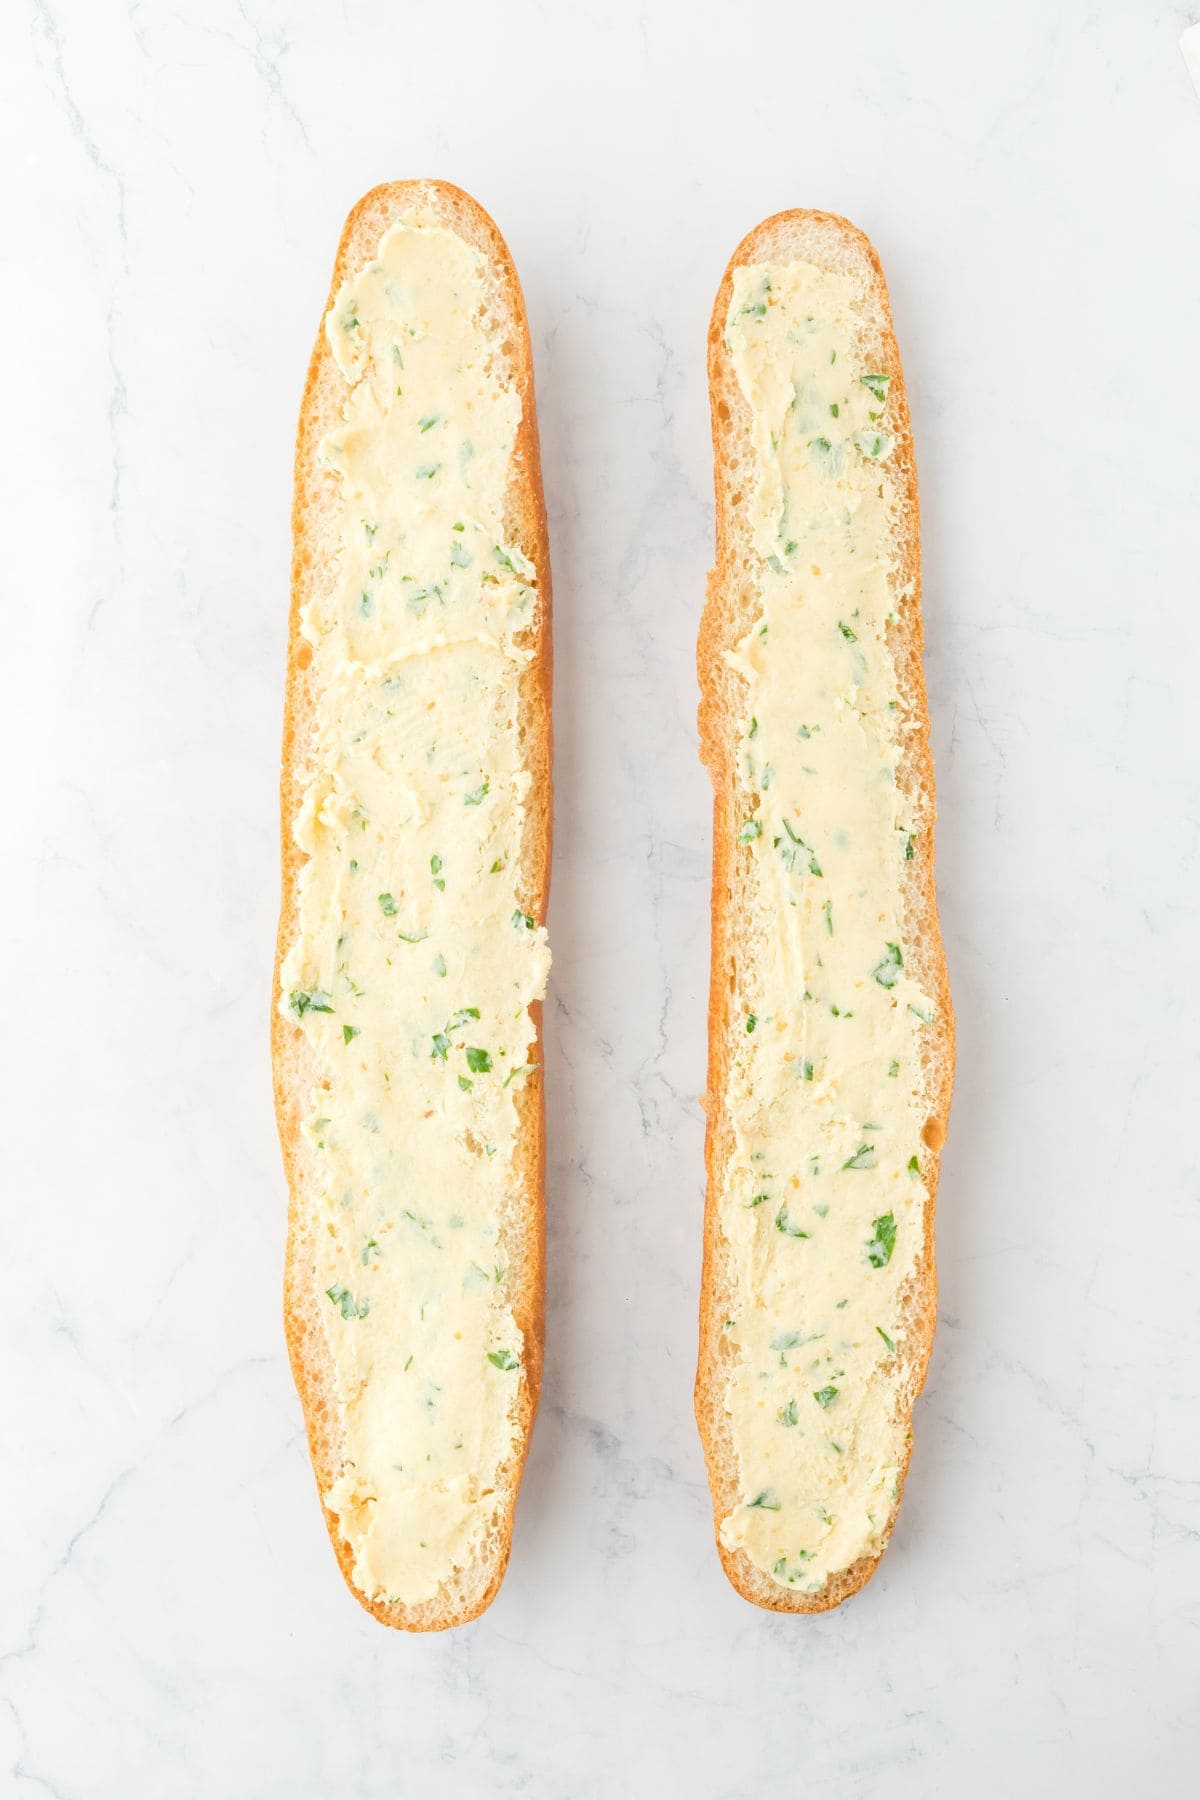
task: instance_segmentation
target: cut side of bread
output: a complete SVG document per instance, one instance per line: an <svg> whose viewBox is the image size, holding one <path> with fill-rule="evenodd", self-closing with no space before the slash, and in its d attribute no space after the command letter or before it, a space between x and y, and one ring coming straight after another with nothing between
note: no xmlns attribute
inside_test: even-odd
<svg viewBox="0 0 1200 1800"><path fill-rule="evenodd" d="M295 468L292 587L281 783L282 898L271 1031L277 1117L290 1194L285 1279L285 1331L324 1515L338 1561L356 1599L383 1624L412 1631L440 1630L476 1618L496 1595L509 1555L514 1509L539 1393L543 1352L544 1116L540 1063L541 985L531 976L508 1035L485 1033L471 979L496 983L527 954L543 961L551 831L551 586L529 337L517 271L495 224L471 197L443 181L391 182L369 191L347 218L301 404ZM418 588L405 569L406 546L429 524L427 493L463 465L464 447L450 444L437 393L403 442L413 501L362 597L361 644L339 624L322 637L356 504L372 537L371 485L384 482L373 466L356 489L330 459L355 437L346 427L353 384L330 345L340 323L331 315L397 226L451 233L471 250L481 292L477 310L454 329L482 333L487 347L472 405L486 382L516 397L506 488L487 535L467 518L446 525L447 579ZM380 750L375 763L332 766L330 694L358 683L392 694L418 724L429 707L429 760L455 731L469 746L473 712L490 719L506 773L465 773L465 752L440 776L456 810L450 824L486 857L482 877L423 845L418 883L396 830L394 881L380 875L353 930L369 944L379 990L363 999L363 976L305 922L305 902L324 882L322 822L357 778L386 814L418 760L407 737ZM429 1507L431 1529L441 1498L483 1527L463 1526L466 1560L450 1557L433 1591L389 1592L363 1570L393 1524L382 1516L389 1468L425 1458L425 1441L411 1428L379 1453L378 1468L355 1467L352 1454L386 1389L419 1379L430 1419L449 1403L431 1317L453 1320L461 1266L495 1287L499 1337L482 1343L466 1379L454 1364L456 1419L471 1421L491 1406L505 1447L484 1492L472 1467L443 1482ZM413 989L403 1004L438 1006L410 1053L382 1071L372 1063L372 1032L355 1024L364 1005L391 1006L383 972L419 956L431 999ZM364 1091L396 1094L396 1112L372 1100L370 1156L355 1142L344 1168L367 1173L352 1194L332 1194L321 1092L333 1097L352 1058ZM471 1154L485 1179L504 1164L493 1220L472 1222L489 1250L441 1277L432 1251L458 1256L463 1231L446 1170L470 1200ZM423 1171L404 1095L442 1081L426 1110L441 1147ZM376 1287L406 1265L433 1269L403 1318L389 1312ZM483 914L487 869L495 883L514 882L501 925ZM323 957L320 990L290 991L297 956ZM500 1121L499 1147L477 1141L472 1112L487 1084L489 1119ZM390 616L398 636L376 663L366 633ZM481 696L477 709L445 696L460 667ZM392 1534L414 1540L403 1556L419 1558L422 1520L404 1517ZM503 789L512 829L504 842L487 838ZM497 593L522 611L519 624L493 628ZM350 880L344 861L328 877L333 917ZM479 573L478 607L494 610L476 629L466 584ZM395 345L395 396L412 371ZM492 675L500 664L515 673L515 700ZM343 1261L330 1265L330 1241L346 1229ZM507 1412L496 1414L493 1383L507 1383ZM418 831L430 808L423 799L409 807ZM413 341L437 331L437 321L410 328ZM371 699L382 730L393 706ZM380 1196L370 1193L372 1167L382 1168Z"/></svg>
<svg viewBox="0 0 1200 1800"><path fill-rule="evenodd" d="M822 1612L856 1592L874 1572L892 1529L909 1460L912 1408L924 1380L935 1324L934 1207L953 1079L954 1027L934 891L934 787L923 671L917 481L906 395L881 264L864 234L835 215L797 210L766 219L736 249L716 297L707 346L715 461L716 553L698 646L700 749L715 786L704 1250L696 1408L713 1498L718 1550L729 1581L750 1602L777 1611ZM895 915L886 927L854 860L873 819ZM850 932L874 946L856 981L830 988ZM868 1076L870 1046L837 1064L837 1044L868 1028L893 1048ZM851 828L835 832L811 797L835 776ZM766 673L774 645L794 659L798 715L788 713L789 687ZM777 463L786 454L801 472L808 515L789 519L793 496ZM771 719L751 716L772 679ZM853 552L878 573L861 585ZM790 304L790 328L764 344ZM825 552L845 550L840 573Z"/></svg>

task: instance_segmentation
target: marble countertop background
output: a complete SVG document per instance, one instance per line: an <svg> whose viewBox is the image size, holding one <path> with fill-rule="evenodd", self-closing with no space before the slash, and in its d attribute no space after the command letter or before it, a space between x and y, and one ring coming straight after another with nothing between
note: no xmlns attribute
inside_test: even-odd
<svg viewBox="0 0 1200 1800"><path fill-rule="evenodd" d="M0 17L5 431L2 439L5 1055L0 1786L13 1796L454 1797L915 1800L1193 1793L1200 1729L1200 1475L1197 452L1200 404L1200 108L1176 46L1189 9L1147 0L832 5L426 0L11 0ZM279 1295L286 1198L271 1109L266 1033L278 881L276 808L293 435L301 383L345 211L375 181L419 173L457 180L494 212L522 272L534 338L556 585L557 833L547 1034L550 1247L547 1380L504 1590L480 1623L436 1639L387 1634L348 1598L321 1526L282 1339ZM721 1577L691 1404L700 1243L710 790L696 756L694 642L711 548L711 470L703 357L708 311L727 256L761 216L796 203L845 212L872 235L887 268L913 405L923 497L929 685L940 792L939 883L961 1043L940 1214L941 1322L905 1506L882 1572L848 1607L814 1620L753 1611Z"/></svg>

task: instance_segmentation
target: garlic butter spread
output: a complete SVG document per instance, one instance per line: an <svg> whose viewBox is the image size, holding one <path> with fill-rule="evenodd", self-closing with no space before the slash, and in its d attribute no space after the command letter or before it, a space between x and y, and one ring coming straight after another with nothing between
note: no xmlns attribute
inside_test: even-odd
<svg viewBox="0 0 1200 1800"><path fill-rule="evenodd" d="M305 1126L321 1168L314 1300L323 1321L346 1460L326 1499L354 1553L353 1581L371 1598L418 1603L472 1558L495 1521L497 1475L517 1447L515 1410L525 1347L508 1301L500 1218L517 1200L515 1094L536 1076L529 1004L544 993L549 963L545 930L522 910L519 856L530 775L522 763L518 689L537 601L533 565L501 527L522 403L484 330L483 258L462 239L411 214L386 232L375 259L341 287L324 322L328 344L348 386L342 421L320 447L340 493L339 550L329 583L304 611L300 628L311 647L316 739L294 834L308 858L299 880L299 931L284 960L279 1007L303 1029L321 1073Z"/></svg>
<svg viewBox="0 0 1200 1800"><path fill-rule="evenodd" d="M721 1523L721 1538L780 1583L809 1594L882 1542L905 1459L906 1424L895 1415L904 1339L900 1297L922 1247L923 1203L919 1039L932 1022L932 1003L906 970L902 871L915 846L895 773L902 716L886 627L898 594L893 518L901 496L891 466L887 375L863 360L850 278L799 262L737 269L725 340L753 421L753 461L740 500L752 532L756 620L728 658L746 684L740 750L748 801L734 853L749 859L748 940L759 946L737 999L737 1046L724 1100L734 1137L718 1211L732 1254L735 1299L723 1328L737 1350L725 1398L740 1479L740 1502Z"/></svg>

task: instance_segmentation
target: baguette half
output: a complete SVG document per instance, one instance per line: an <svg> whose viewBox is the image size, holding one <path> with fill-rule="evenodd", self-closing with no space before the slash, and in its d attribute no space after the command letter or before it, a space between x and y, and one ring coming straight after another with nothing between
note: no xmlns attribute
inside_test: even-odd
<svg viewBox="0 0 1200 1800"><path fill-rule="evenodd" d="M339 564L348 503L320 447L342 428L351 384L332 353L325 322L347 282L358 278L399 220L448 231L477 253L483 299L475 318L488 343L487 374L515 393L519 407L495 553L482 539L472 555L484 581L514 583L513 558L523 570L524 623L509 640L521 660L516 704L518 840L503 846L504 869L512 861L520 936L544 943L551 835L551 689L550 570L529 337L522 294L511 256L493 221L469 195L442 181L403 181L376 186L350 212L337 250L331 287L304 388L296 447L291 610L281 782L282 898L271 1031L277 1117L290 1194L285 1277L285 1331L324 1515L339 1565L356 1598L383 1624L413 1631L445 1629L477 1617L495 1597L508 1560L515 1504L539 1393L543 1353L544 1261L544 1116L540 1053L541 1001L534 997L512 1032L530 1034L525 1066L511 1069L512 1151L495 1220L495 1253L484 1273L501 1287L521 1348L496 1351L480 1366L479 1383L511 1381L511 1442L486 1495L462 1489L486 1521L467 1561L446 1570L435 1591L414 1599L368 1589L355 1573L356 1552L329 1497L348 1477L347 1421L367 1400L353 1385L361 1338L342 1354L333 1348L359 1330L391 1328L379 1309L368 1319L358 1287L328 1287L318 1271L330 1231L342 1229L311 1118L315 1098L342 1051L335 1016L329 1053L314 1049L312 1000L289 1012L285 964L301 932L302 889L310 854L296 841L296 826L321 757L320 717L331 666L302 627L325 603ZM504 1079L499 1042L489 1042L490 1073L478 1074L485 1053L462 1047L474 1024L447 1031L408 1066L414 1081L445 1071L447 1109L462 1101L468 1143L471 1085ZM422 1189L416 1170L407 1217L385 1242L349 1245L350 1264L368 1285L382 1257L404 1258L404 1230L446 1242L457 1225L446 1192ZM408 903L448 908L446 930L455 931L453 869L411 895L379 894L380 928L402 922ZM391 1366L371 1365L371 1382L403 1382L421 1371L404 1366L404 1325ZM436 597L423 615L435 656L447 654L437 633L469 635L470 626L442 626ZM495 792L458 816L483 834ZM384 1114L380 1155L407 1156ZM439 436L422 419L414 435L413 459ZM415 929L388 953L425 957ZM365 1527L381 1503L367 1497L357 1516ZM378 604L405 620L404 600L393 597ZM420 1458L420 1442L396 1445L393 1454ZM347 1022L346 1054L366 1046ZM427 1374L430 1409L439 1401L434 1369ZM399 580L402 548L385 579Z"/></svg>
<svg viewBox="0 0 1200 1800"><path fill-rule="evenodd" d="M716 297L707 344L715 463L716 553L698 645L700 750L715 787L706 1151L707 1183L696 1408L712 1492L718 1551L728 1579L748 1601L779 1612L822 1612L855 1593L874 1572L892 1529L909 1460L911 1410L924 1380L935 1324L934 1206L953 1078L954 1027L934 891L934 785L923 674L917 482L907 402L882 269L869 240L843 218L799 209L767 218L735 250ZM837 1070L827 1084L820 1049L832 1029L824 978L839 905L858 918L853 894L836 899L838 849L804 838L805 781L824 777L819 750L838 738L842 787L856 806L855 745L869 738L846 724L871 683L893 683L895 785L908 843L899 849L899 933L857 987L863 1009L887 1010L890 983L929 997L930 1023L915 1035L915 1062L878 1090L905 1090L921 1194L906 1200L900 1161L888 1173L897 1201L877 1200L891 1149L879 1131L785 1109L816 1106L824 1084L831 1116L838 1112ZM834 638L825 619L830 571L804 542L830 542L829 518L786 523L790 494L783 476L779 553L768 560L754 505L777 455L745 387L768 406L773 374L753 345L792 281L793 344L825 329L818 301L805 310L803 293L833 296L856 366L835 394L836 334L820 338L819 366L795 380L791 420L807 408L806 453L830 473L822 491L831 510L848 499L882 536L889 620L842 616ZM761 737L748 684L776 568L798 598L794 625L844 686L819 723L789 720L776 744L805 735L813 766L782 795L755 759ZM796 1086L755 1113L753 1056L770 1054L769 1029L796 1046ZM843 1466L870 1431L895 1446L885 1493L862 1500ZM764 993L760 973L793 927L803 948L791 992ZM902 1252L909 1269L885 1319L868 1311ZM802 1166L771 1122L813 1118ZM848 1250L822 1263L824 1235L842 1216ZM865 374L868 434L843 442L848 410L863 412ZM804 1492L770 1484L774 1467L804 1469ZM788 917L770 913L767 883L785 880ZM742 1194L748 1143L765 1174ZM875 1516L858 1537L845 1521L860 1509ZM879 452L879 486L861 473L866 457ZM823 1568L821 1543L852 1545ZM866 496L843 491L850 466ZM773 1339L767 1319L784 1319Z"/></svg>

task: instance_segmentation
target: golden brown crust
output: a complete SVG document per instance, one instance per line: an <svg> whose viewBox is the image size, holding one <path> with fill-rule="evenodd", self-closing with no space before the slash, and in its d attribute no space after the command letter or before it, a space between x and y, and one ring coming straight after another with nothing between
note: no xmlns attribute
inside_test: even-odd
<svg viewBox="0 0 1200 1800"><path fill-rule="evenodd" d="M318 1080L302 1033L277 1007L280 965L297 927L297 882L304 858L292 835L304 780L315 707L309 648L299 629L301 606L336 551L337 484L318 463L317 446L340 417L346 388L325 341L324 315L347 276L374 256L381 237L399 215L417 205L483 251L493 292L496 335L522 402L505 522L535 566L539 608L521 643L534 652L521 677L522 749L531 777L522 850L523 909L543 924L547 907L551 849L551 580L530 345L522 292L510 253L492 219L468 194L446 182L420 180L383 184L368 192L351 211L341 237L301 402L295 462L292 585L281 774L282 893L271 1016L271 1039L277 1119L290 1195L284 1302L285 1329L292 1369L303 1406L318 1492L322 1497L338 1473L341 1457L326 1345L312 1302L309 1195L314 1175L300 1127L304 1096ZM544 1348L544 1107L542 1082L529 1081L517 1089L519 1206L505 1229L512 1309L526 1341L518 1399L518 1453L500 1475L505 1501L477 1564L422 1603L408 1607L369 1600L352 1582L353 1551L322 1499L326 1523L340 1567L355 1598L383 1624L414 1631L440 1630L476 1618L496 1596L508 1559L515 1505L539 1394ZM540 1059L542 1007L530 1007L536 1035L532 1061Z"/></svg>
<svg viewBox="0 0 1200 1800"><path fill-rule="evenodd" d="M938 1006L925 1048L922 1078L928 1109L922 1170L928 1190L922 1254L903 1302L906 1330L898 1409L907 1422L924 1380L936 1319L934 1220L941 1148L946 1135L954 1067L954 1021L936 907L933 836L935 797L922 652L918 492L907 399L882 268L867 237L837 215L797 209L772 216L746 235L730 260L716 297L707 338L716 494L716 551L698 643L700 749L714 785L712 920L706 1148L707 1189L695 1406L712 1492L718 1553L729 1580L744 1598L771 1611L805 1613L827 1611L860 1589L875 1571L895 1521L908 1463L900 1470L896 1502L876 1554L865 1556L832 1578L820 1594L806 1595L780 1585L756 1567L742 1549L727 1549L718 1528L738 1500L737 1469L724 1396L733 1350L721 1328L732 1286L728 1252L720 1230L719 1198L732 1135L723 1110L734 1031L730 1002L737 987L745 858L736 849L737 826L748 805L736 754L742 712L738 679L728 668L724 655L741 637L737 494L731 476L731 444L748 431L749 415L724 344L735 269L750 263L803 257L822 266L855 267L866 287L863 326L876 368L890 375L889 414L895 445L891 462L903 496L896 520L896 623L888 628L907 724L896 774L918 827L916 856L906 865L905 940L907 964Z"/></svg>

